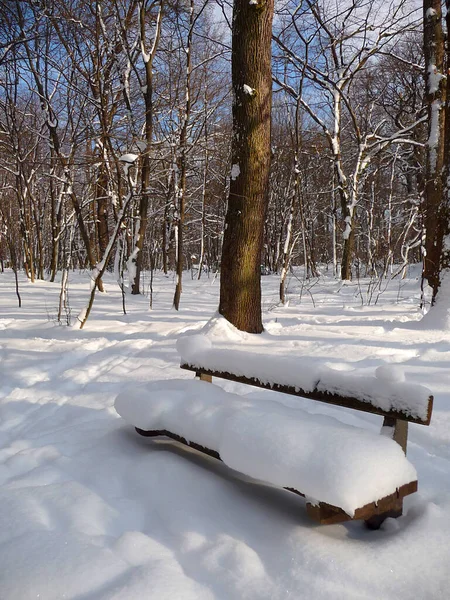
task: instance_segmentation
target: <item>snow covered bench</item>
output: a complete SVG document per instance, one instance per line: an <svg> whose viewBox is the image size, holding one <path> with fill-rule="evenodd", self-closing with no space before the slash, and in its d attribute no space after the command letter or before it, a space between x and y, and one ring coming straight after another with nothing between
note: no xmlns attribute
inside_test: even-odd
<svg viewBox="0 0 450 600"><path fill-rule="evenodd" d="M222 461L230 467L246 475L284 488L305 497L308 514L322 524L335 523L362 518L370 528L378 528L386 517L399 517L402 513L403 497L417 491L417 473L406 457L407 431L408 422L429 425L433 399L427 388L399 381L396 371L381 367L374 378L366 377L360 379L353 374L314 367L312 362L304 372L296 359L258 354L237 350L217 349L203 336L190 336L177 345L182 358L182 368L194 371L200 380L157 381L122 394L116 400L116 411L143 436L167 436ZM300 409L287 407L277 401L253 400L230 393L210 384L212 376L384 416L383 436L345 424L331 417L310 414Z"/></svg>

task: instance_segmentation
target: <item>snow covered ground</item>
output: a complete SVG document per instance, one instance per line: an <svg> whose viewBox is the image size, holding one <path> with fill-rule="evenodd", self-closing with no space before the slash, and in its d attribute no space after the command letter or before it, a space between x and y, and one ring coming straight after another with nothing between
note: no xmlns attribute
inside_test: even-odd
<svg viewBox="0 0 450 600"><path fill-rule="evenodd" d="M158 379L193 378L191 373L179 370L175 343L181 332L201 329L217 309L218 280L185 281L180 313L171 310L174 281L159 275L155 282L154 309L149 312L147 298L127 298L128 315L122 315L120 294L114 281L106 279L107 294L98 294L91 317L83 330L56 324L59 285L41 281L32 285L21 279L23 308L17 308L12 273L0 274L0 600L59 599L89 600L130 599L230 600L239 599L445 600L450 597L450 334L422 328L417 307L419 284L414 278L401 282L395 279L374 305L361 304L361 294L367 300L368 283L345 285L326 277L309 289L291 279L289 307L277 307L277 277L263 277L265 322L269 343L279 355L312 357L337 370L366 369L368 373L385 364L402 366L408 381L429 387L436 397L431 427L411 425L408 457L418 471L419 492L405 499L405 516L385 522L381 530L372 533L357 522L319 527L305 515L304 501L283 490L247 478L202 455L169 441L142 439L113 411L114 398L132 385ZM221 381L217 383L230 391L278 401L376 431L380 428L381 418ZM70 288L71 320L86 302L89 286L85 275L71 274Z"/></svg>

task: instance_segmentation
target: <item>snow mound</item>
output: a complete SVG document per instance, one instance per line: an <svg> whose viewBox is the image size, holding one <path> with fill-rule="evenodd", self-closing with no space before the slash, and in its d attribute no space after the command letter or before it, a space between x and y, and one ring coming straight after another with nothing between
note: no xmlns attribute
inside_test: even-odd
<svg viewBox="0 0 450 600"><path fill-rule="evenodd" d="M196 335L192 335L179 337L177 341L176 346L178 353L184 357L187 362L198 360L204 356L206 357L207 352L211 350L212 346L210 339L203 335L200 334Z"/></svg>
<svg viewBox="0 0 450 600"><path fill-rule="evenodd" d="M404 382L406 377L402 368L396 365L381 365L376 369L375 374L376 378L386 382Z"/></svg>
<svg viewBox="0 0 450 600"><path fill-rule="evenodd" d="M442 279L434 305L426 314L419 323L419 329L425 329L443 331L448 331L450 328L450 308L449 304L450 290L450 273L445 273Z"/></svg>
<svg viewBox="0 0 450 600"><path fill-rule="evenodd" d="M252 335L238 329L218 313L216 313L206 324L203 328L201 334L213 341L232 342L240 343L252 337Z"/></svg>
<svg viewBox="0 0 450 600"><path fill-rule="evenodd" d="M246 475L278 486L295 488L307 496L340 507L352 517L356 509L395 492L397 488L417 479L417 473L397 443L387 437L347 425L330 417L310 414L302 410L290 408L273 401L249 400L227 392L209 383L196 380L155 381L123 392L116 398L115 409L129 424L144 430L167 430L218 452L226 465Z"/></svg>

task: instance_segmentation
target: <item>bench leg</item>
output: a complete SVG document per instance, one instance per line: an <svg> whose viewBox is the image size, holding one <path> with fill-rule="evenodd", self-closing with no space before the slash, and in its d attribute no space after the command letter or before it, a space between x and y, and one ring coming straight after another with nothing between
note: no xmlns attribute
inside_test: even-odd
<svg viewBox="0 0 450 600"><path fill-rule="evenodd" d="M408 422L390 417L385 417L383 423L382 430L382 434L390 437L401 446L406 456L407 450L408 426Z"/></svg>
<svg viewBox="0 0 450 600"><path fill-rule="evenodd" d="M196 377L198 377L201 381L205 381L211 383L212 383L212 376L210 375L205 374L201 372L196 372Z"/></svg>
<svg viewBox="0 0 450 600"><path fill-rule="evenodd" d="M390 417L385 417L383 423L382 434L387 435L400 445L406 455L407 448L408 426L408 422ZM367 527L374 530L379 529L386 518L397 518L401 516L403 511L403 499L399 498L390 509L382 513L374 515L365 521Z"/></svg>
<svg viewBox="0 0 450 600"><path fill-rule="evenodd" d="M379 529L383 522L388 518L397 518L402 516L403 508L403 500L399 499L396 504L393 508L385 512L371 517L365 521L366 526L371 530L375 530Z"/></svg>

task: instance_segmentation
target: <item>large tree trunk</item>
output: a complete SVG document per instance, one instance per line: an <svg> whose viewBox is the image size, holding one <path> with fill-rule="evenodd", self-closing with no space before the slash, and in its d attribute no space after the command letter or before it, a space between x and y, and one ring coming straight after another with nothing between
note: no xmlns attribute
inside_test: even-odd
<svg viewBox="0 0 450 600"><path fill-rule="evenodd" d="M427 325L441 331L450 329L450 76L447 75L446 86L445 109L440 112L445 112L445 125L440 137L444 139L442 179L439 183L442 194L436 217L436 227L433 238L428 243L434 242L433 255L437 265L432 264L428 271L432 275L432 279L427 279L433 288L432 310L425 316L424 321ZM446 12L447 32L450 25L450 0L446 0ZM447 41L446 54L446 60L447 74L450 63L450 47ZM427 244L429 233L427 229ZM443 44L442 37L440 43Z"/></svg>
<svg viewBox="0 0 450 600"><path fill-rule="evenodd" d="M265 216L267 206L270 163L271 105L272 88L271 67L271 44L273 9L273 0L260 0L256 5L246 0L235 0L233 10L232 54L233 110L232 169L222 255L220 300L219 311L223 316L240 330L256 333L262 332L260 268Z"/></svg>
<svg viewBox="0 0 450 600"><path fill-rule="evenodd" d="M433 303L440 284L440 261L443 243L443 235L441 219L441 206L443 198L443 187L442 172L444 164L444 119L445 87L444 64L444 39L442 23L441 0L424 0L424 44L425 66L425 100L428 111L428 139L426 149L426 164L424 194L424 221L426 232L424 264L423 276L431 287L433 291Z"/></svg>
<svg viewBox="0 0 450 600"><path fill-rule="evenodd" d="M444 135L445 139L444 148L444 163L443 178L444 194L440 214L440 219L441 229L440 236L442 240L441 245L440 274L442 278L445 272L446 277L450 277L450 77L449 73L450 65L450 43L447 39L446 52L446 64L447 68L446 89L445 116L445 126ZM446 0L446 16L447 32L450 32L450 0ZM446 300L450 303L450 299Z"/></svg>

